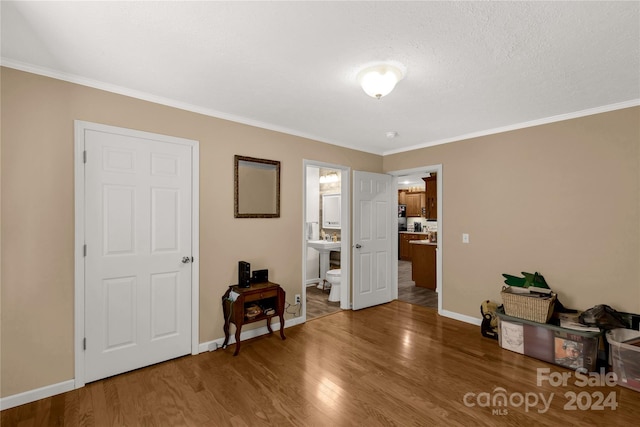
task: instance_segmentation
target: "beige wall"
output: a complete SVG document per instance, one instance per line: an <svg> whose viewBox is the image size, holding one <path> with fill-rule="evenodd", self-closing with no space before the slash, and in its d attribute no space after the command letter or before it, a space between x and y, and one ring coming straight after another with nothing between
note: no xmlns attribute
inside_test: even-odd
<svg viewBox="0 0 640 427"><path fill-rule="evenodd" d="M300 290L302 258L301 247L303 158L339 164L366 171L391 171L443 163L443 180L444 309L479 318L479 303L486 298L498 300L502 272L541 271L566 305L582 308L605 302L620 310L640 312L640 107L382 157L209 117L5 68L1 83L1 269L1 397L73 379L73 119L77 119L200 140L200 342L222 337L221 293L235 280L238 260L250 261L253 268L269 268L272 279L282 284L290 296ZM233 158L236 154L282 161L282 216L278 219L233 219ZM471 235L470 245L460 244L463 231Z"/></svg>
<svg viewBox="0 0 640 427"><path fill-rule="evenodd" d="M73 379L74 245L73 120L82 120L198 140L200 146L200 342L223 337L220 298L229 284L236 283L238 260L247 260L255 268L268 268L272 280L283 285L291 303L293 294L300 292L302 275L302 196L303 158L344 165L357 170L381 172L382 157L209 117L10 69L2 68L1 182L2 186L2 326L2 397ZM281 161L281 217L277 219L235 219L233 203L233 159L235 154Z"/></svg>
<svg viewBox="0 0 640 427"><path fill-rule="evenodd" d="M2 244L1 246L2 238L2 227L0 226L0 397L2 396L1 391L1 386L3 381L2 372L2 328L1 329L2 321L2 262ZM2 124L2 105L0 101L0 225L2 224L2 154L1 134ZM2 71L2 67L0 67L0 100L1 98L2 90L1 79Z"/></svg>
<svg viewBox="0 0 640 427"><path fill-rule="evenodd" d="M541 272L566 306L584 310L602 302L622 311L640 312L640 147L640 108L637 107L442 145L383 157L384 171L388 172L437 164L443 164L443 236L439 236L443 244L443 308L450 311L480 318L479 305L484 298L500 301L499 291L503 282L501 273ZM461 244L461 233L470 233L470 244Z"/></svg>

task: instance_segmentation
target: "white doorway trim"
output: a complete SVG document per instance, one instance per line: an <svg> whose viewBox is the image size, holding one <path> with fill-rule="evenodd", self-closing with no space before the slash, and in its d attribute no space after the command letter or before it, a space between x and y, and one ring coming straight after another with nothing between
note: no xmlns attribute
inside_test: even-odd
<svg viewBox="0 0 640 427"><path fill-rule="evenodd" d="M192 197L191 216L192 226L191 230L193 262L191 292L191 351L193 355L199 354L199 145L198 141L123 128L76 120L74 124L74 188L75 204L74 211L75 215L74 264L74 366L75 372L74 387L79 388L85 386L85 370L83 342L85 335L85 278L84 253L85 231L85 195L84 144L84 130L93 130L124 134L140 138L150 138L159 141L190 146L192 155Z"/></svg>
<svg viewBox="0 0 640 427"><path fill-rule="evenodd" d="M340 170L341 174L341 253L340 260L341 276L340 299L340 308L344 310L351 309L351 269L350 265L351 251L351 229L350 225L351 211L351 181L350 177L351 171L350 167L318 161L304 159L302 171L303 179L302 216L301 229L302 270L301 291L303 296L302 301L302 316L303 322L306 321L306 279L307 275L306 256L307 245L306 242L306 229L305 229L307 214L306 210L307 190L307 167L314 167Z"/></svg>
<svg viewBox="0 0 640 427"><path fill-rule="evenodd" d="M436 289L438 293L438 314L444 315L442 307L443 285L443 270L442 265L444 250L443 217L442 213L443 209L443 169L442 164L438 164L423 167L394 171L386 172L395 177L399 177L407 175L414 175L424 173L437 173L437 203L438 227L437 232L438 246L436 256ZM395 296L397 299L397 275L396 273L395 288ZM398 254L397 252L399 249L396 243L396 259Z"/></svg>

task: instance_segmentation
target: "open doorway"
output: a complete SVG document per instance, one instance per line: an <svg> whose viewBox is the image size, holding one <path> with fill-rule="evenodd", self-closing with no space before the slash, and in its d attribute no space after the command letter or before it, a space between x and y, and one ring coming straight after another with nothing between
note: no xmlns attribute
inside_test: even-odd
<svg viewBox="0 0 640 427"><path fill-rule="evenodd" d="M397 296L398 300L431 308L441 311L442 301L442 165L433 165L414 169L391 172L396 178L398 194L398 251L397 255L398 269L398 289Z"/></svg>
<svg viewBox="0 0 640 427"><path fill-rule="evenodd" d="M350 308L349 291L349 213L349 168L320 162L304 161L304 185L303 276L303 315L306 320L323 316L344 309Z"/></svg>

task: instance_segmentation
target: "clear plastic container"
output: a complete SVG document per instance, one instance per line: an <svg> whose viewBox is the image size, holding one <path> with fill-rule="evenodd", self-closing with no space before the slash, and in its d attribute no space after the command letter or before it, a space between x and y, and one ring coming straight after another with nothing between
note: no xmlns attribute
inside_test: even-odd
<svg viewBox="0 0 640 427"><path fill-rule="evenodd" d="M640 392L640 331L628 329L614 329L607 331L606 336L608 342L610 346L609 351L609 360L616 375L618 384Z"/></svg>
<svg viewBox="0 0 640 427"><path fill-rule="evenodd" d="M499 345L503 348L528 356L571 369L583 368L595 372L598 366L599 347L603 342L601 332L585 331L565 328L549 323L540 323L505 315L503 309L499 308L496 312L498 317ZM602 358L607 356L603 351Z"/></svg>

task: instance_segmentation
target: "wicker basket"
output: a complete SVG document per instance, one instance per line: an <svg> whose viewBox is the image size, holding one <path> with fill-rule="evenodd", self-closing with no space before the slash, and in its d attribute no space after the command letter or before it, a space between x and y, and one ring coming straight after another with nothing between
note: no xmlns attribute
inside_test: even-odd
<svg viewBox="0 0 640 427"><path fill-rule="evenodd" d="M546 323L551 317L553 313L555 302L557 298L556 294L551 292L549 296L537 297L527 293L515 293L508 287L503 287L501 294L505 313L509 316L515 317L540 323Z"/></svg>

